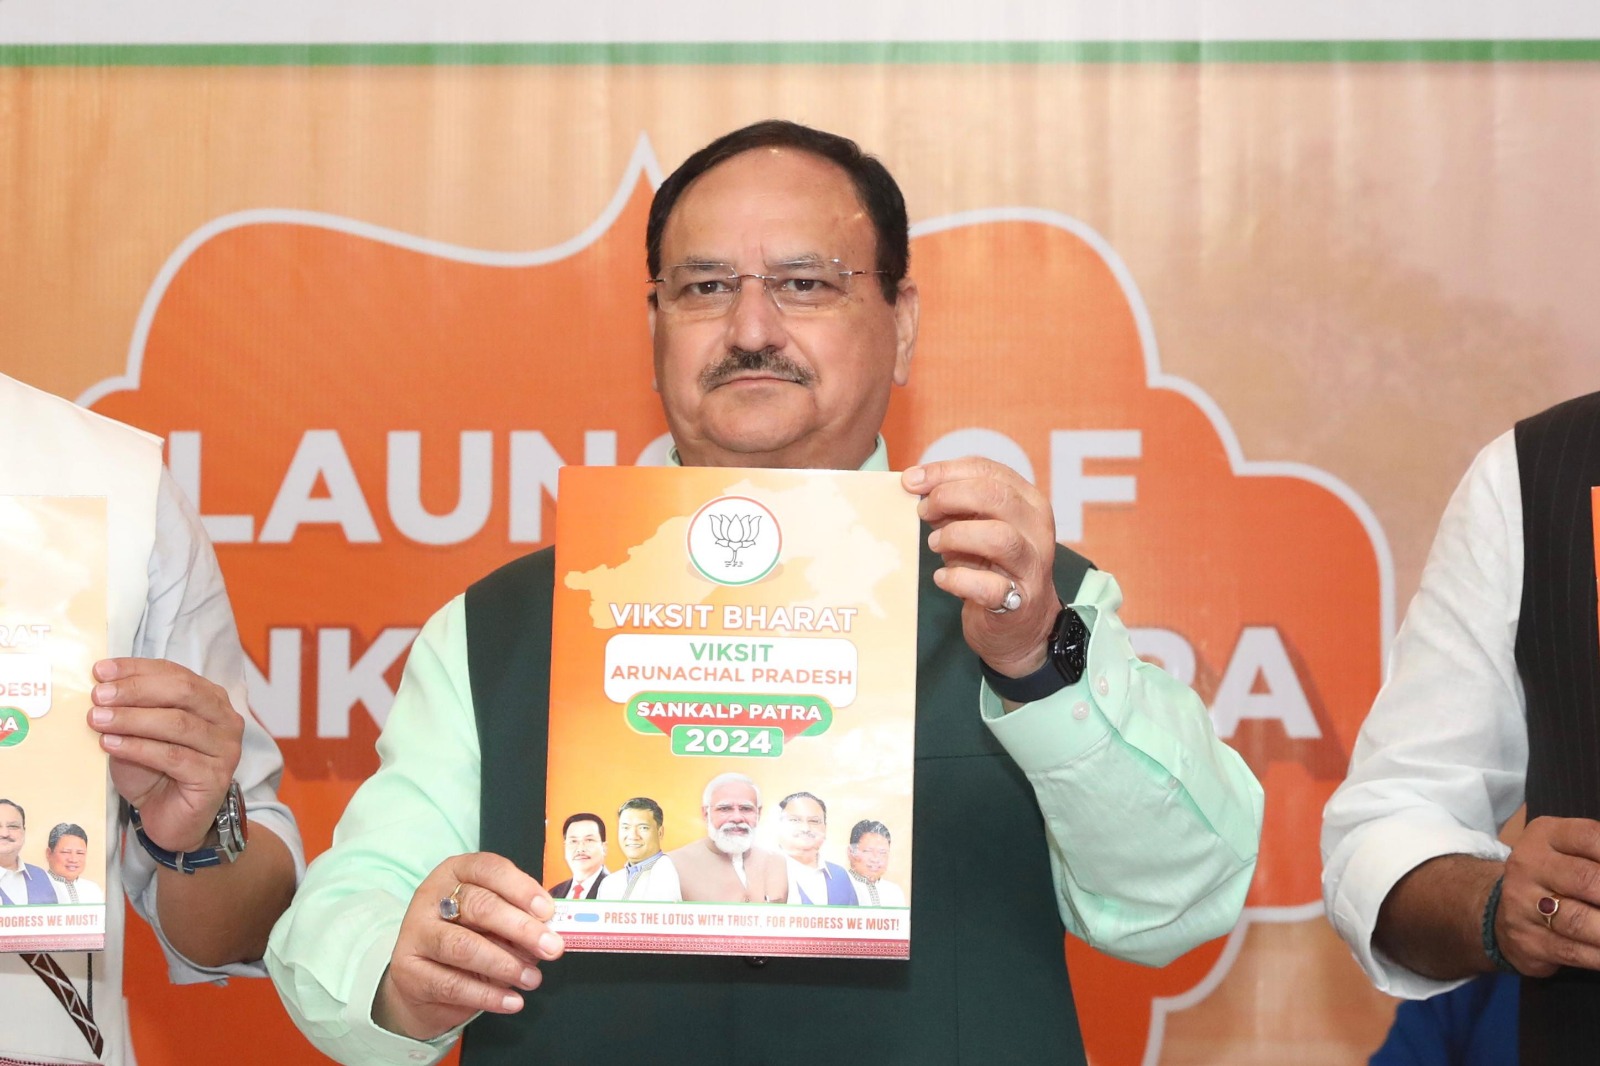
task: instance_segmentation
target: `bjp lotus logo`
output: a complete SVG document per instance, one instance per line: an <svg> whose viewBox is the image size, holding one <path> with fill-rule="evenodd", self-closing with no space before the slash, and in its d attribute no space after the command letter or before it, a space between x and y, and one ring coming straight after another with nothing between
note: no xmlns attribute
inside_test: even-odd
<svg viewBox="0 0 1600 1066"><path fill-rule="evenodd" d="M748 497L726 496L707 503L696 513L689 525L687 547L690 559L697 571L715 583L731 586L749 585L764 578L777 563L781 550L782 538L777 519L767 507Z"/></svg>

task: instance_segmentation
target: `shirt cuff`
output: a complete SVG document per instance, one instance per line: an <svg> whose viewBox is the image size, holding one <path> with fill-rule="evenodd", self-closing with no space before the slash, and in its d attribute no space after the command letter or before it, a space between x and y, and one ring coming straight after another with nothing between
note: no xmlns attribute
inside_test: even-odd
<svg viewBox="0 0 1600 1066"><path fill-rule="evenodd" d="M1110 632L1106 619L1115 617L1114 612L1102 612L1094 605L1070 604L1091 631L1084 675L1076 682L1047 697L1020 706L1006 714L1002 700L983 680L980 691L980 711L990 730L1025 773L1044 772L1078 758L1119 728L1126 709L1132 650Z"/></svg>
<svg viewBox="0 0 1600 1066"><path fill-rule="evenodd" d="M430 1040L422 1041L412 1039L382 1028L371 1017L378 987L389 963L399 932L399 923L394 923L392 927L377 935L357 964L352 975L351 996L344 1008L342 1021L348 1026L350 1040L367 1052L374 1062L432 1064L444 1057L459 1038L467 1022Z"/></svg>
<svg viewBox="0 0 1600 1066"><path fill-rule="evenodd" d="M1500 862L1507 858L1511 849L1499 840L1450 820L1399 816L1386 819L1366 827L1338 878L1325 885L1328 916L1378 990L1400 998L1423 999L1465 984L1467 979L1445 981L1423 977L1384 956L1373 946L1373 936L1380 908L1397 881L1426 861L1445 855L1462 854Z"/></svg>

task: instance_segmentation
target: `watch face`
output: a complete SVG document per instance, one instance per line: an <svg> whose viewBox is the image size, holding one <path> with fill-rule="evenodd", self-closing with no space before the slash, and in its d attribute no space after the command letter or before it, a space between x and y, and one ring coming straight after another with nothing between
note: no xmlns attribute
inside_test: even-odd
<svg viewBox="0 0 1600 1066"><path fill-rule="evenodd" d="M1069 684L1074 684L1081 678L1086 669L1087 648L1089 633L1080 616L1071 607L1064 607L1059 615L1050 640L1050 656L1063 676Z"/></svg>

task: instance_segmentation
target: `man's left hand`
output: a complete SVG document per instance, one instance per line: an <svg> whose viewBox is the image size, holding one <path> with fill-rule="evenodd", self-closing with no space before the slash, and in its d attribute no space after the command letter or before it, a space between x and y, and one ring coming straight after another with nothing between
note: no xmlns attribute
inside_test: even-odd
<svg viewBox="0 0 1600 1066"><path fill-rule="evenodd" d="M90 727L102 734L101 746L109 754L112 783L120 794L138 809L147 835L159 847L183 853L204 847L239 761L244 724L222 687L173 662L153 659L118 658L98 661L92 671L98 683L91 692Z"/></svg>
<svg viewBox="0 0 1600 1066"><path fill-rule="evenodd" d="M933 574L936 585L963 600L962 621L965 639L974 652L996 672L1020 678L1038 669L1046 661L1048 636L1061 605L1053 583L1053 561L1056 548L1053 512L1045 496L1013 470L988 458L968 457L908 469L902 476L903 487L920 496L919 515L933 527L929 547L940 554L946 564ZM1022 601L1017 608L998 613L993 609L1003 606L1013 583Z"/></svg>

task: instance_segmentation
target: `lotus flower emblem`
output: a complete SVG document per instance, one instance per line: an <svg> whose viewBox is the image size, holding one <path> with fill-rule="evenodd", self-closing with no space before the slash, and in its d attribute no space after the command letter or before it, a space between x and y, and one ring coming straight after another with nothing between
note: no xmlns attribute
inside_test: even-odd
<svg viewBox="0 0 1600 1066"><path fill-rule="evenodd" d="M714 544L730 549L728 566L735 567L742 565L737 558L738 550L756 545L761 517L755 514L739 515L721 515L713 513L706 516L711 526Z"/></svg>

